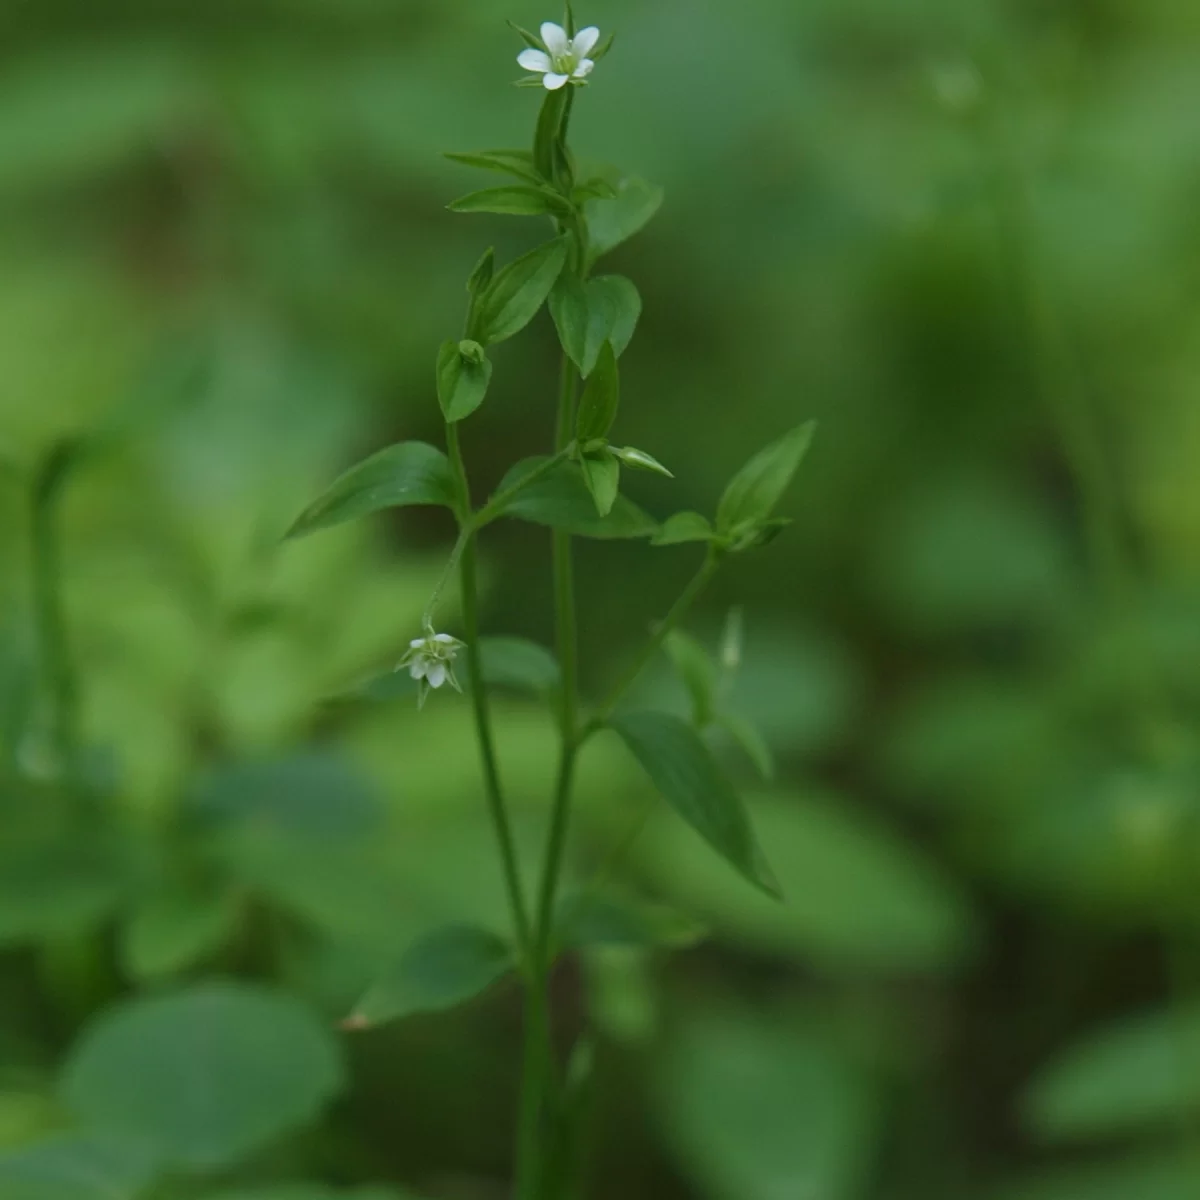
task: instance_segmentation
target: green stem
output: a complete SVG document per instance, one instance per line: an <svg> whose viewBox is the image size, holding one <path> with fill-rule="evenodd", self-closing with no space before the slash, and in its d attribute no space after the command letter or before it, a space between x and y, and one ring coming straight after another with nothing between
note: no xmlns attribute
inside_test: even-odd
<svg viewBox="0 0 1200 1200"><path fill-rule="evenodd" d="M78 686L69 651L61 583L61 559L57 525L57 502L75 450L71 444L63 443L52 451L35 478L31 496L30 553L36 635L43 676L49 699L50 742L55 761L55 768L63 778L71 778L77 765L79 741Z"/></svg>
<svg viewBox="0 0 1200 1200"><path fill-rule="evenodd" d="M588 736L604 724L643 671L659 651L671 631L681 622L717 571L722 559L722 554L710 546L703 563L643 647L633 662L599 707L585 728L583 736Z"/></svg>
<svg viewBox="0 0 1200 1200"><path fill-rule="evenodd" d="M461 537L460 570L462 612L472 707L484 776L486 800L500 852L504 879L515 932L523 955L528 962L532 943L530 925L521 881L517 855L500 779L479 642L479 629L475 537L464 523L465 538ZM455 423L446 426L447 444L458 490L461 519L465 522L470 506L469 485Z"/></svg>

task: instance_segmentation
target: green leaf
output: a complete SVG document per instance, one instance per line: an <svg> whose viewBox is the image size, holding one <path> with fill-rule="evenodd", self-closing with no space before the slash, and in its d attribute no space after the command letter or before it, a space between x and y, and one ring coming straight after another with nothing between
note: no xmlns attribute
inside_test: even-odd
<svg viewBox="0 0 1200 1200"><path fill-rule="evenodd" d="M483 402L491 379L492 365L477 343L447 341L440 347L437 364L437 390L440 407L447 422L458 422L473 413ZM472 347L479 352L473 358L463 351L463 346Z"/></svg>
<svg viewBox="0 0 1200 1200"><path fill-rule="evenodd" d="M504 507L503 515L565 530L575 535L600 539L649 537L658 528L653 519L625 497L619 495L607 517L599 517L580 467L575 463L563 462L520 492ZM517 463L504 478L497 491L506 490L542 463L545 458L533 458Z"/></svg>
<svg viewBox="0 0 1200 1200"><path fill-rule="evenodd" d="M673 473L657 460L646 452L634 447L610 447L612 453L625 465L633 469L645 470L653 472L669 478L674 478Z"/></svg>
<svg viewBox="0 0 1200 1200"><path fill-rule="evenodd" d="M523 638L511 637L487 637L481 639L479 644L484 679L489 685L516 689L542 695L553 691L560 684L560 668L552 652L539 644Z"/></svg>
<svg viewBox="0 0 1200 1200"><path fill-rule="evenodd" d="M1054 1140L1103 1137L1176 1122L1182 1113L1200 1108L1200 1075L1189 1068L1200 1048L1200 1011L1192 1007L1179 1011L1164 1010L1112 1024L1078 1042L1041 1070L1027 1093L1023 1106L1026 1122L1044 1138Z"/></svg>
<svg viewBox="0 0 1200 1200"><path fill-rule="evenodd" d="M451 202L446 206L450 211L461 213L489 213L505 215L524 215L535 216L553 214L568 214L571 210L570 204L560 196L546 189L529 186L507 186L485 189L470 193Z"/></svg>
<svg viewBox="0 0 1200 1200"><path fill-rule="evenodd" d="M139 1138L155 1149L168 1164L195 1169L223 1168L284 1133L309 1123L345 1082L337 1045L323 1025L294 999L262 988L230 983L210 983L171 996L135 999L107 1010L86 1029L69 1056L60 1085L69 1110L95 1128Z"/></svg>
<svg viewBox="0 0 1200 1200"><path fill-rule="evenodd" d="M590 258L594 261L635 235L651 220L661 206L663 198L663 188L636 177L625 177L615 181L616 197L610 200L597 199L588 202L584 209L589 235Z"/></svg>
<svg viewBox="0 0 1200 1200"><path fill-rule="evenodd" d="M534 143L534 157L535 167L543 178L555 184L566 182L569 171L568 163L564 156L561 135L563 119L569 103L571 88L565 87L545 94L536 125Z"/></svg>
<svg viewBox="0 0 1200 1200"><path fill-rule="evenodd" d="M287 538L297 538L386 508L419 505L439 505L453 508L455 501L454 479L446 455L439 450L422 442L405 442L384 449L347 471L320 497L299 516L287 533Z"/></svg>
<svg viewBox="0 0 1200 1200"><path fill-rule="evenodd" d="M418 1200L413 1194L408 1192L399 1192L390 1187L367 1187L344 1190L313 1183L286 1184L237 1187L233 1190L205 1196L203 1200Z"/></svg>
<svg viewBox="0 0 1200 1200"><path fill-rule="evenodd" d="M605 517L611 512L619 493L620 465L617 459L605 449L582 455L580 464L585 482L595 504L596 510L600 517Z"/></svg>
<svg viewBox="0 0 1200 1200"><path fill-rule="evenodd" d="M725 711L717 715L716 722L733 740L745 754L763 779L768 781L774 778L775 772L774 756L765 738L754 724L739 714Z"/></svg>
<svg viewBox="0 0 1200 1200"><path fill-rule="evenodd" d="M0 1157L0 1194L13 1200L135 1200L150 1182L156 1171L154 1159L144 1147L129 1140L88 1133L59 1136Z"/></svg>
<svg viewBox="0 0 1200 1200"><path fill-rule="evenodd" d="M595 439L604 438L614 422L619 404L619 370L612 344L606 341L600 351L595 370L589 378L579 402L576 426L576 437L581 445Z"/></svg>
<svg viewBox="0 0 1200 1200"><path fill-rule="evenodd" d="M534 183L542 182L534 166L532 154L528 151L512 150L489 150L469 153L450 152L444 153L445 158L459 164L489 171L505 174Z"/></svg>
<svg viewBox="0 0 1200 1200"><path fill-rule="evenodd" d="M702 1195L719 1200L859 1200L868 1194L874 1167L871 1150L877 1143L879 1122L876 1089L851 1052L840 1048L834 1030L753 1009L693 1014L678 1022L660 1057L654 1094L667 1143Z"/></svg>
<svg viewBox="0 0 1200 1200"><path fill-rule="evenodd" d="M609 33L588 56L594 62L598 62L603 58L611 51L615 38L615 33Z"/></svg>
<svg viewBox="0 0 1200 1200"><path fill-rule="evenodd" d="M663 946L681 948L693 945L704 937L705 930L702 925L674 909L608 893L588 891L566 894L559 901L555 920L556 940L560 947L570 950L606 946L645 947Z"/></svg>
<svg viewBox="0 0 1200 1200"><path fill-rule="evenodd" d="M618 714L609 721L650 777L660 794L711 846L746 879L772 896L780 897L779 887L755 838L746 808L697 733L685 721L668 714L642 712Z"/></svg>
<svg viewBox="0 0 1200 1200"><path fill-rule="evenodd" d="M467 286L468 292L473 299L477 297L487 288L494 276L494 270L495 260L494 249L489 247L480 258L469 276Z"/></svg>
<svg viewBox="0 0 1200 1200"><path fill-rule="evenodd" d="M809 421L799 426L755 455L730 481L720 501L717 514L717 527L724 534L730 534L742 526L766 521L781 498L809 447L815 431L815 422Z"/></svg>
<svg viewBox="0 0 1200 1200"><path fill-rule="evenodd" d="M480 298L477 316L477 340L487 345L505 340L523 329L535 316L558 279L566 260L567 240L561 236L536 248L499 271Z"/></svg>
<svg viewBox="0 0 1200 1200"><path fill-rule="evenodd" d="M124 967L136 980L148 980L172 974L208 957L224 945L236 929L239 913L236 897L228 891L216 894L176 887L152 897L136 911L122 929L121 956Z"/></svg>
<svg viewBox="0 0 1200 1200"><path fill-rule="evenodd" d="M529 48L545 50L541 40L532 33L517 24L510 19L506 22L509 26L525 43Z"/></svg>
<svg viewBox="0 0 1200 1200"><path fill-rule="evenodd" d="M481 993L514 966L513 951L507 942L496 934L473 926L458 924L431 933L414 944L386 974L367 991L343 1024L348 1028L364 1028L416 1013L448 1009Z"/></svg>
<svg viewBox="0 0 1200 1200"><path fill-rule="evenodd" d="M619 359L631 340L641 313L642 305L640 295L632 282L620 276L603 276L590 279L584 285L574 275L564 274L559 280L548 301L561 344L584 378L591 376L606 340Z"/></svg>
<svg viewBox="0 0 1200 1200"><path fill-rule="evenodd" d="M655 533L652 539L652 545L668 545L700 541L708 542L714 539L715 533L708 519L698 513L685 511L673 515L664 522Z"/></svg>
<svg viewBox="0 0 1200 1200"><path fill-rule="evenodd" d="M676 670L687 689L692 703L692 724L701 731L712 721L715 708L717 681L715 665L707 652L697 640L680 630L672 630L665 639L664 647Z"/></svg>
<svg viewBox="0 0 1200 1200"><path fill-rule="evenodd" d="M593 177L576 186L572 193L572 198L576 204L580 204L589 199L615 199L618 193L616 189L610 181L601 177Z"/></svg>

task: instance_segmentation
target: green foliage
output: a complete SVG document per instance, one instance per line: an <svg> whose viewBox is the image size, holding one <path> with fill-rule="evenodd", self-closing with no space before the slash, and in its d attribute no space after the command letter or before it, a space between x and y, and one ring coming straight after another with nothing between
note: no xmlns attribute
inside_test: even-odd
<svg viewBox="0 0 1200 1200"><path fill-rule="evenodd" d="M694 944L704 936L704 927L689 917L665 906L639 902L617 894L589 890L578 893L569 893L560 898L555 926L557 944L565 949L585 949L608 946L639 947L684 947Z"/></svg>
<svg viewBox="0 0 1200 1200"><path fill-rule="evenodd" d="M717 527L722 534L735 539L744 536L744 532L760 528L767 522L789 484L811 444L815 431L815 422L806 422L755 455L730 481L721 498L717 513Z"/></svg>
<svg viewBox="0 0 1200 1200"><path fill-rule="evenodd" d="M557 238L534 249L498 271L480 296L472 335L486 346L506 340L522 330L536 315L554 286L566 261L567 247L564 238Z"/></svg>
<svg viewBox="0 0 1200 1200"><path fill-rule="evenodd" d="M420 939L359 999L343 1026L352 1029L364 1028L413 1014L450 1008L480 993L515 966L512 948L506 941L490 931L459 924L435 931Z"/></svg>
<svg viewBox="0 0 1200 1200"><path fill-rule="evenodd" d="M620 390L619 371L613 346L607 340L600 348L595 370L589 378L579 402L576 424L576 439L583 446L594 439L601 439L606 437L616 417L619 404Z"/></svg>
<svg viewBox="0 0 1200 1200"><path fill-rule="evenodd" d="M295 538L388 508L416 505L439 505L452 507L454 503L453 479L445 455L434 447L420 442L407 442L383 449L343 474L294 521L286 536Z"/></svg>
<svg viewBox="0 0 1200 1200"><path fill-rule="evenodd" d="M596 199L588 202L585 209L591 255L594 260L610 252L642 230L658 212L665 194L661 187L636 177L621 177L617 175L610 179L616 195L611 199Z"/></svg>
<svg viewBox="0 0 1200 1200"><path fill-rule="evenodd" d="M620 714L608 721L650 777L660 794L706 842L747 880L778 899L781 889L759 846L744 805L696 732L684 722L668 714L641 712Z"/></svg>
<svg viewBox="0 0 1200 1200"><path fill-rule="evenodd" d="M564 530L576 536L603 539L643 538L651 536L657 527L655 521L624 496L617 495L610 511L604 516L599 515L579 464L564 462L521 491L503 510L504 515ZM504 491L545 460L529 459L517 464L502 481L497 491Z"/></svg>
<svg viewBox="0 0 1200 1200"><path fill-rule="evenodd" d="M560 668L552 653L544 647L527 639L510 637L488 637L480 640L480 649L484 679L490 685L509 688L538 695L546 695L559 686L561 678Z"/></svg>
<svg viewBox="0 0 1200 1200"><path fill-rule="evenodd" d="M636 286L625 277L614 275L593 277L582 283L573 276L563 274L551 294L548 303L562 347L585 379L593 373L605 345L610 346L615 357L619 358L630 343L642 312L642 301Z"/></svg>
<svg viewBox="0 0 1200 1200"><path fill-rule="evenodd" d="M0 1191L16 1200L136 1200L157 1171L153 1155L137 1142L98 1134L66 1134L0 1157Z"/></svg>
<svg viewBox="0 0 1200 1200"><path fill-rule="evenodd" d="M444 157L459 164L508 175L534 183L541 183L541 178L534 169L532 155L529 151L515 150L490 150L477 152L447 152Z"/></svg>
<svg viewBox="0 0 1200 1200"><path fill-rule="evenodd" d="M450 203L447 207L452 211L460 213L485 213L528 216L559 215L570 212L570 204L555 192L540 187L506 186L485 189L470 193Z"/></svg>
<svg viewBox="0 0 1200 1200"><path fill-rule="evenodd" d="M655 533L652 539L653 545L670 545L698 541L711 541L715 536L715 532L707 518L698 513L690 512L682 512L673 515L667 519Z"/></svg>
<svg viewBox="0 0 1200 1200"><path fill-rule="evenodd" d="M457 422L468 416L480 406L486 394L492 376L492 364L477 343L447 341L440 347L437 364L437 393L444 417L449 422Z"/></svg>
<svg viewBox="0 0 1200 1200"><path fill-rule="evenodd" d="M228 1165L265 1143L312 1121L344 1081L336 1043L310 1012L293 998L246 985L213 982L163 997L137 999L105 1012L88 1028L65 1064L61 1084L64 1101L77 1117L94 1128L138 1139L169 1164L203 1171Z"/></svg>
<svg viewBox="0 0 1200 1200"><path fill-rule="evenodd" d="M169 887L147 898L128 918L122 929L121 956L125 969L137 980L151 980L181 971L213 955L234 935L242 912L233 891L204 890L199 888Z"/></svg>
<svg viewBox="0 0 1200 1200"><path fill-rule="evenodd" d="M1200 1105L1200 1077L1190 1067L1200 1046L1200 1013L1190 1010L1156 1012L1102 1029L1065 1051L1035 1078L1025 1099L1025 1116L1030 1125L1043 1139L1060 1140L1097 1137L1132 1132L1157 1125L1168 1126L1185 1112Z"/></svg>

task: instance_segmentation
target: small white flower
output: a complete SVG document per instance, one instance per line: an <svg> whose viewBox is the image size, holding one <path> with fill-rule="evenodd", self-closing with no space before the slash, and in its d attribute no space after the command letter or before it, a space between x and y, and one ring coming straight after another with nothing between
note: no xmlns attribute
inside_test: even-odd
<svg viewBox="0 0 1200 1200"><path fill-rule="evenodd" d="M438 633L428 630L425 636L411 640L409 649L396 668L407 667L412 678L418 681L418 707L422 707L429 691L448 683L457 690L461 688L454 674L453 661L464 643L448 634Z"/></svg>
<svg viewBox="0 0 1200 1200"><path fill-rule="evenodd" d="M582 29L572 39L562 27L552 22L544 22L540 28L540 34L545 50L529 48L522 51L517 60L520 66L526 70L543 76L543 84L547 90L558 90L573 80L583 80L592 72L595 62L586 56L595 48L600 36L599 28L593 26Z"/></svg>

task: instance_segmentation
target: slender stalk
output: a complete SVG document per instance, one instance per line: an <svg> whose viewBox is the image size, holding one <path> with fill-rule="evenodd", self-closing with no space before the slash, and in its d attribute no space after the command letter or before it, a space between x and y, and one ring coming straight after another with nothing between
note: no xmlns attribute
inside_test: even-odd
<svg viewBox="0 0 1200 1200"><path fill-rule="evenodd" d="M69 650L61 585L61 561L57 522L57 501L74 452L72 444L63 443L52 452L39 471L32 490L30 518L30 548L33 597L39 657L49 702L50 742L57 772L64 778L72 777L77 763L79 742L78 695L77 681Z"/></svg>
<svg viewBox="0 0 1200 1200"><path fill-rule="evenodd" d="M515 846L499 773L479 643L479 629L475 537L468 531L461 542L459 562L462 612L472 707L484 776L486 801L500 852L503 875L515 932L524 958L529 961L532 937ZM446 426L447 444L459 494L460 518L466 533L466 516L470 508L469 485L460 447L456 424Z"/></svg>

